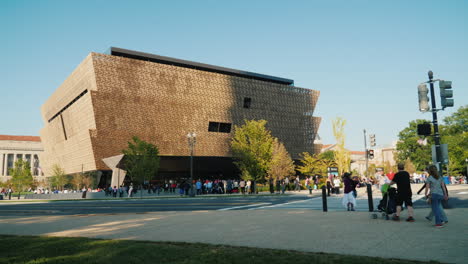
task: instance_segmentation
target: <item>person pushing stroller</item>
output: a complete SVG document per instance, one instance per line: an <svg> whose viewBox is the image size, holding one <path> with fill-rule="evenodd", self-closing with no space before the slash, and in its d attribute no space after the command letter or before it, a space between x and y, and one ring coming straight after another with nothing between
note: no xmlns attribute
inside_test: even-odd
<svg viewBox="0 0 468 264"><path fill-rule="evenodd" d="M397 184L397 189L396 202L397 206L396 208L396 212L392 218L395 221L399 221L403 203L405 204L408 209L408 218L405 220L409 222L414 222L414 213L412 201L412 193L410 183L410 176L408 172L404 170L404 164L399 162L398 167L399 172L395 174L394 178L390 183L390 185Z"/></svg>

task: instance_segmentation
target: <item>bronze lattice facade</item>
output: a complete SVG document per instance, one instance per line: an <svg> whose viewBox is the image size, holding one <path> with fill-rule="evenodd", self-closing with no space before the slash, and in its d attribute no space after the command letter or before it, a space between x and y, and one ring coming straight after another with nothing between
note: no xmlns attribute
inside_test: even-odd
<svg viewBox="0 0 468 264"><path fill-rule="evenodd" d="M108 54L90 53L86 58L51 96L42 107L42 116L46 126L40 131L44 149L44 168L47 174L53 164L59 164L68 173L97 170L110 170L101 159L120 154L132 136L137 136L158 146L161 155L168 157L187 157L189 153L186 136L188 132L197 132L197 140L194 153L198 159L205 157L231 157L229 143L236 125L241 125L245 119L264 119L268 121L267 128L282 141L293 158L298 158L298 154L305 152L320 152L313 144L321 119L312 115L319 96L319 91L294 87L291 80L229 69L114 48Z"/></svg>

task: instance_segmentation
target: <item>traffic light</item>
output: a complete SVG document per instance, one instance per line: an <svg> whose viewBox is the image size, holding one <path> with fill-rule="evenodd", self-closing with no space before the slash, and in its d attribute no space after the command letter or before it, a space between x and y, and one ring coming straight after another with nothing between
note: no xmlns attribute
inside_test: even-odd
<svg viewBox="0 0 468 264"><path fill-rule="evenodd" d="M368 150L368 155L369 159L373 159L374 157L374 150Z"/></svg>
<svg viewBox="0 0 468 264"><path fill-rule="evenodd" d="M369 134L370 140L370 146L372 147L376 146L376 143L375 134L371 134L370 136Z"/></svg>
<svg viewBox="0 0 468 264"><path fill-rule="evenodd" d="M446 81L443 80L439 81L440 94L442 109L444 109L447 107L453 107L454 105L454 100L452 99L448 99L453 97L452 82L450 81Z"/></svg>
<svg viewBox="0 0 468 264"><path fill-rule="evenodd" d="M429 104L429 100L428 93L429 91L426 84L425 83L421 83L418 87L419 105L419 110L422 112L426 112L430 110Z"/></svg>

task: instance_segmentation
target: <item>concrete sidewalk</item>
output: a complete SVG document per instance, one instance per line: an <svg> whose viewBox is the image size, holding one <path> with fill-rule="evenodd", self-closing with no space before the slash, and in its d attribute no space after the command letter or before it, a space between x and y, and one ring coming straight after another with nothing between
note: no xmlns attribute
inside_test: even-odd
<svg viewBox="0 0 468 264"><path fill-rule="evenodd" d="M296 250L301 251L334 253L420 260L425 261L433 260L452 263L466 263L468 242L468 208L461 208L446 210L450 223L443 229L434 229L433 224L423 218L430 210L426 208L415 210L416 223L386 221L381 219L371 219L369 212L323 212L315 210L279 209L274 210L167 212L136 214L53 216L30 217L26 216L10 217L0 216L0 232L4 234L60 236L78 236L98 238L161 241L199 242L215 244ZM404 219L407 214L402 213Z"/></svg>

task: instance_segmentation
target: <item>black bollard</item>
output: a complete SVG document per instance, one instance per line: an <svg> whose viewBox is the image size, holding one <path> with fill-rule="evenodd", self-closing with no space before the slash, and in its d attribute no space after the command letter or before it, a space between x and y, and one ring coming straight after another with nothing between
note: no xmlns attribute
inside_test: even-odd
<svg viewBox="0 0 468 264"><path fill-rule="evenodd" d="M372 188L371 184L367 184L368 201L369 208L369 212L373 212L374 211L373 206L372 189Z"/></svg>
<svg viewBox="0 0 468 264"><path fill-rule="evenodd" d="M323 207L323 211L325 212L329 211L327 209L327 191L325 186L322 186L322 199Z"/></svg>

